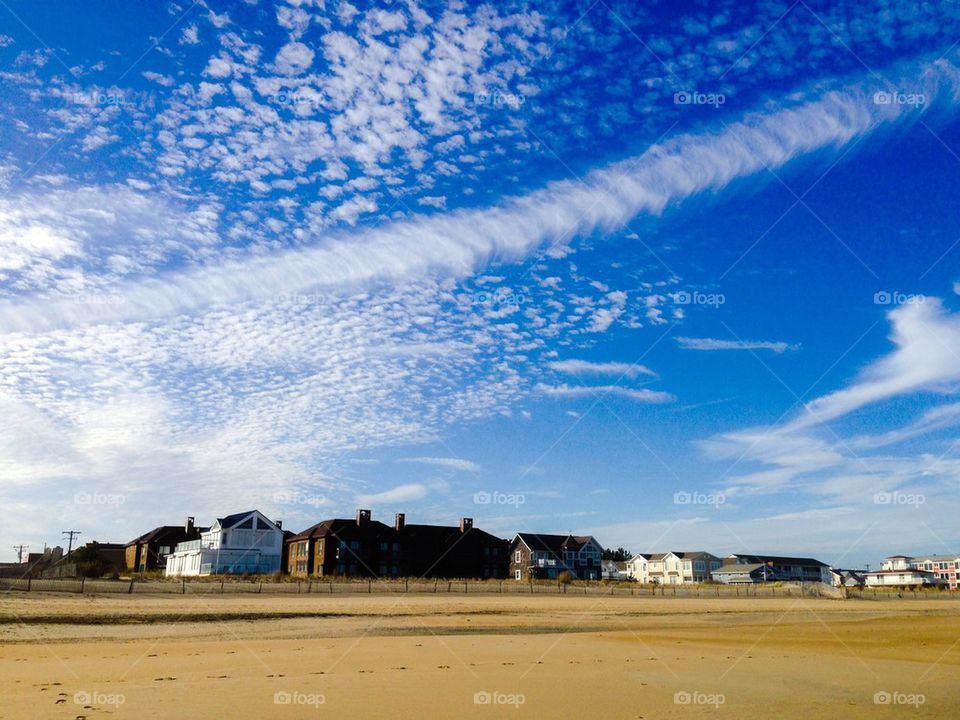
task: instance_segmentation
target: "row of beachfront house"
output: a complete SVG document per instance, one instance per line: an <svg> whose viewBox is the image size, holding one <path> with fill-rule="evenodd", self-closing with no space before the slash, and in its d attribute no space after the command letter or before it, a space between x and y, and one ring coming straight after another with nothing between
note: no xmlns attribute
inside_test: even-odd
<svg viewBox="0 0 960 720"><path fill-rule="evenodd" d="M602 561L603 547L593 536L518 532L511 542L475 527L471 518L461 518L456 525L407 524L405 514L397 513L391 525L373 519L369 510L359 509L354 518L327 519L295 534L255 509L218 518L210 527L197 527L192 516L181 526L160 526L126 544L125 550L126 569L134 572L161 571L170 576L286 573L295 577L353 577L508 578L516 580L629 580L646 584L675 585L715 582L727 584L755 584L769 582L819 582L845 587L938 586L956 589L960 556L936 555L920 557L890 556L876 572L836 569L814 558L755 554L733 554L722 557L703 551L674 551L636 554L624 562Z"/></svg>

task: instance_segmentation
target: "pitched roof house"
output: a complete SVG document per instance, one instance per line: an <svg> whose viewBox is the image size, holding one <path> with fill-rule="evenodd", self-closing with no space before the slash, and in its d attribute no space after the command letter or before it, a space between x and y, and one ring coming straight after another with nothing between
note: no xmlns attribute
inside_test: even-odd
<svg viewBox="0 0 960 720"><path fill-rule="evenodd" d="M137 572L142 572L165 569L167 555L173 552L178 543L199 539L201 531L207 529L194 527L194 517L188 517L184 525L176 526L160 526L128 542L125 547L125 566L128 571Z"/></svg>
<svg viewBox="0 0 960 720"><path fill-rule="evenodd" d="M722 564L719 558L705 551L671 551L669 552L651 554L646 561L646 577L639 581L667 585L673 585L689 583L700 583L710 580L712 571L718 569Z"/></svg>
<svg viewBox="0 0 960 720"><path fill-rule="evenodd" d="M283 532L279 522L272 521L256 509L221 517L207 530L201 532L199 539L178 543L173 553L167 556L165 576L190 576L216 574L270 574L280 570L283 545Z"/></svg>
<svg viewBox="0 0 960 720"><path fill-rule="evenodd" d="M288 571L295 577L315 576L319 577L338 576L382 577L400 576L402 572L402 551L401 539L395 529L381 522L372 520L370 510L359 509L355 519L331 519L323 521L287 539L285 543Z"/></svg>
<svg viewBox="0 0 960 720"><path fill-rule="evenodd" d="M517 580L544 579L556 579L565 571L574 579L599 580L602 572L601 559L603 549L593 536L554 535L527 533L518 533L510 545L510 575Z"/></svg>
<svg viewBox="0 0 960 720"><path fill-rule="evenodd" d="M765 567L764 574L766 581L798 581L821 582L827 584L832 584L833 580L829 565L813 558L769 555L741 554L732 554L724 558L724 570L727 566L740 564L749 565L759 564ZM723 582L729 573L723 572L720 576L714 575L714 579Z"/></svg>
<svg viewBox="0 0 960 720"><path fill-rule="evenodd" d="M296 577L331 576L461 578L501 578L506 576L508 542L473 526L472 519L463 517L457 526L406 524L404 513L397 513L393 527L372 519L370 510L359 509L354 520L342 519L325 520L291 537L286 543L289 572Z"/></svg>

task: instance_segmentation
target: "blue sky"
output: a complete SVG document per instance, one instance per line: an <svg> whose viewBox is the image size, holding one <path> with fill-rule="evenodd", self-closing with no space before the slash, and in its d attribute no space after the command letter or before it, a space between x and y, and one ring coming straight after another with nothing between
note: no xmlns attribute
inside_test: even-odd
<svg viewBox="0 0 960 720"><path fill-rule="evenodd" d="M401 510L421 522L454 522L462 515L505 537L519 531L593 532L604 545L641 551L802 552L841 566L875 564L888 553L959 553L960 468L953 443L960 417L960 253L954 189L960 176L960 9L898 3L543 3L358 5L313 1L107 5L7 2L0 9L0 496L5 510L0 546L54 544L64 529L81 529L85 540L125 541L154 526L257 507L295 530L364 505L382 520Z"/></svg>

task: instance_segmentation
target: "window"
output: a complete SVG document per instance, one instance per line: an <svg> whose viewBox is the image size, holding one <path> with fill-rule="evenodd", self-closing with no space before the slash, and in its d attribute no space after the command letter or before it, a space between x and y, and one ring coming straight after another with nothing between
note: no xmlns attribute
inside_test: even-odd
<svg viewBox="0 0 960 720"><path fill-rule="evenodd" d="M516 569L515 574L515 579L519 581L520 580L522 579L522 572L520 569Z"/></svg>
<svg viewBox="0 0 960 720"><path fill-rule="evenodd" d="M261 518L257 518L257 529L266 530L271 529L271 525Z"/></svg>
<svg viewBox="0 0 960 720"><path fill-rule="evenodd" d="M521 550L520 552L519 550L515 552L515 563L518 563L522 562L521 557ZM518 575L517 579L520 579L519 574L519 570L517 571Z"/></svg>
<svg viewBox="0 0 960 720"><path fill-rule="evenodd" d="M253 529L253 518L251 517L245 520L244 522L236 526L237 529Z"/></svg>

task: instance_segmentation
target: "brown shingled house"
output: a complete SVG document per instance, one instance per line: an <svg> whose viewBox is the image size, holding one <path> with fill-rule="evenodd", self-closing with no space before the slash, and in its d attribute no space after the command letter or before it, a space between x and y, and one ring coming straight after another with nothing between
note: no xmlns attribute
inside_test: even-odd
<svg viewBox="0 0 960 720"><path fill-rule="evenodd" d="M189 516L183 526L160 526L142 535L126 544L124 548L125 566L127 571L142 572L165 569L166 556L172 552L178 543L199 539L201 531L205 529L194 527L194 518Z"/></svg>

